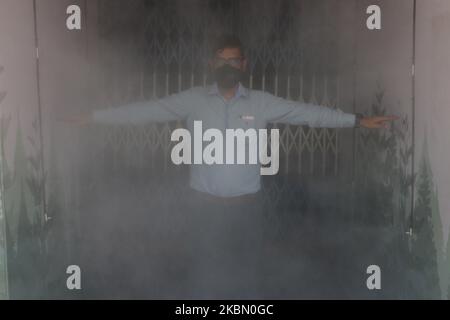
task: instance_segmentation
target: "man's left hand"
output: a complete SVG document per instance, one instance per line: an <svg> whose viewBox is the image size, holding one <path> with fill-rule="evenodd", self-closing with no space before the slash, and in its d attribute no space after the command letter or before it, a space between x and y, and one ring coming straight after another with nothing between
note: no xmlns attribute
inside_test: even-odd
<svg viewBox="0 0 450 320"><path fill-rule="evenodd" d="M368 128L371 129L382 128L386 128L388 127L388 123L399 119L399 117L395 116L375 116L373 117L365 117L360 120L360 127Z"/></svg>

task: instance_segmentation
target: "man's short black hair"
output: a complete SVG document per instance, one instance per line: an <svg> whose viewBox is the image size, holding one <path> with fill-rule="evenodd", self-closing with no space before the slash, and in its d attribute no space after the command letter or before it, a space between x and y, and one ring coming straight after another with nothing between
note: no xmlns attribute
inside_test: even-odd
<svg viewBox="0 0 450 320"><path fill-rule="evenodd" d="M241 53L244 57L244 48L241 41L238 36L231 34L224 34L219 36L215 39L215 40L212 46L212 57L213 55L214 57L217 52L226 48L239 48L241 52Z"/></svg>

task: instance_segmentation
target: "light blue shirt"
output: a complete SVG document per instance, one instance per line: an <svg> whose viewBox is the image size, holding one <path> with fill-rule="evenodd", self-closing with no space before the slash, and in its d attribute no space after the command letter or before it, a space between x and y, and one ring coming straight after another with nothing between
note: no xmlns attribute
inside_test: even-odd
<svg viewBox="0 0 450 320"><path fill-rule="evenodd" d="M248 89L240 84L235 96L228 100L221 96L216 84L205 87L196 87L156 100L139 102L116 108L97 110L93 113L93 122L103 124L115 125L134 124L145 124L151 122L162 122L180 119L186 120L187 129L193 134L194 121L202 121L203 131L212 128L218 129L225 135L225 129L265 129L268 122L286 123L296 125L307 125L311 127L326 127L330 128L351 127L355 125L355 115L343 112L338 109L287 100L262 91ZM232 197L259 192L261 186L260 165L246 164L191 164L190 169L190 186L195 190L221 197Z"/></svg>

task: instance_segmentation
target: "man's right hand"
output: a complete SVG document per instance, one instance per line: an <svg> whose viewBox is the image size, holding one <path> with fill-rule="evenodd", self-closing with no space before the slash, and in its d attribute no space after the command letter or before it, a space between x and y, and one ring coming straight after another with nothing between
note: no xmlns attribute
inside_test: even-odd
<svg viewBox="0 0 450 320"><path fill-rule="evenodd" d="M57 118L58 121L64 122L72 125L79 126L84 126L92 122L92 114L90 111L89 113L85 113L76 115L64 116Z"/></svg>

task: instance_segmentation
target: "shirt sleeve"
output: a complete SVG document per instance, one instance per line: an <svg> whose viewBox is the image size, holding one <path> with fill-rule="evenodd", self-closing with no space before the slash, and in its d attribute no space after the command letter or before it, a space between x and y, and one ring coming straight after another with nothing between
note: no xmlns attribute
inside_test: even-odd
<svg viewBox="0 0 450 320"><path fill-rule="evenodd" d="M271 122L286 123L296 125L307 125L311 127L325 127L329 128L350 127L354 127L356 122L356 117L354 114L346 113L338 109L333 109L323 106L305 103L296 102L285 99L266 93L265 93L263 97L265 120Z"/></svg>
<svg viewBox="0 0 450 320"><path fill-rule="evenodd" d="M192 97L192 92L188 90L179 93L170 95L161 99L138 102L118 107L95 110L92 115L92 122L100 124L120 125L133 124L143 124L151 122L162 122L174 120L184 119L192 112L193 103L191 103Z"/></svg>

